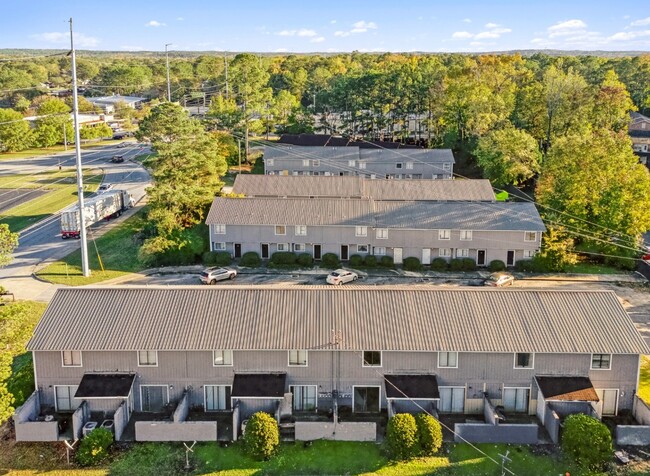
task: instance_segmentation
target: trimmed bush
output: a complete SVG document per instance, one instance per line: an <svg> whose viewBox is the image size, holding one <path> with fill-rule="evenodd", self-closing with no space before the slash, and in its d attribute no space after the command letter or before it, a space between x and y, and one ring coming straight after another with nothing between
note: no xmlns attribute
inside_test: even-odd
<svg viewBox="0 0 650 476"><path fill-rule="evenodd" d="M363 258L361 255L355 254L356 255L351 255L349 261L350 266L355 268L357 267L361 267L363 264Z"/></svg>
<svg viewBox="0 0 650 476"><path fill-rule="evenodd" d="M113 434L108 430L104 428L96 428L83 438L75 455L76 461L82 466L90 466L99 464L102 461L108 456L108 449L113 442Z"/></svg>
<svg viewBox="0 0 650 476"><path fill-rule="evenodd" d="M415 418L410 414L403 413L394 415L389 421L386 432L386 440L388 449L392 457L399 460L409 459L417 454L418 450L418 441L417 428Z"/></svg>
<svg viewBox="0 0 650 476"><path fill-rule="evenodd" d="M334 269L340 267L340 264L339 259L337 255L333 253L325 253L322 257L322 263L323 267Z"/></svg>
<svg viewBox="0 0 650 476"><path fill-rule="evenodd" d="M584 414L575 414L567 417L564 422L564 426L561 443L563 451L569 455L582 467L594 471L602 470L607 462L611 460L611 456L613 450L611 434L607 426L594 418Z"/></svg>
<svg viewBox="0 0 650 476"><path fill-rule="evenodd" d="M424 268L421 264L419 259L415 257L408 257L404 259L403 264L403 269L410 271L420 271Z"/></svg>
<svg viewBox="0 0 650 476"><path fill-rule="evenodd" d="M244 436L243 435L244 446L247 452L254 457L260 459L268 459L274 454L279 445L279 430L277 422L272 416L264 412L257 412L250 417L246 425Z"/></svg>
<svg viewBox="0 0 650 476"><path fill-rule="evenodd" d="M494 272L504 271L506 268L506 266L504 262L500 260L494 260L490 262L488 267L489 271Z"/></svg>
<svg viewBox="0 0 650 476"><path fill-rule="evenodd" d="M276 252L272 254L269 263L271 265L294 265L297 261L297 257L295 253L291 252Z"/></svg>
<svg viewBox="0 0 650 476"><path fill-rule="evenodd" d="M313 258L310 254L306 253L302 253L297 256L297 263L302 267L312 267L313 263Z"/></svg>
<svg viewBox="0 0 650 476"><path fill-rule="evenodd" d="M371 268L373 268L377 266L377 260L376 256L372 255L366 255L363 260L364 266Z"/></svg>
<svg viewBox="0 0 650 476"><path fill-rule="evenodd" d="M463 269L463 260L461 259L453 259L450 261L449 268L452 271L462 271Z"/></svg>
<svg viewBox="0 0 650 476"><path fill-rule="evenodd" d="M538 273L551 271L548 267L548 260L541 257L536 256L532 259L520 260L515 263L515 268L517 271Z"/></svg>
<svg viewBox="0 0 650 476"><path fill-rule="evenodd" d="M430 415L426 413L421 413L416 416L416 421L418 437L420 448L420 455L425 456L431 456L437 453L440 449L442 445L442 428L440 422Z"/></svg>
<svg viewBox="0 0 650 476"><path fill-rule="evenodd" d="M203 264L207 266L227 266L231 264L232 259L230 253L226 251L216 251L211 252L207 252L203 254Z"/></svg>
<svg viewBox="0 0 650 476"><path fill-rule="evenodd" d="M475 271L476 269L476 263L474 259L470 258L463 258L461 259L462 263L462 270L465 271Z"/></svg>
<svg viewBox="0 0 650 476"><path fill-rule="evenodd" d="M394 268L394 262L393 257L389 256L382 256L379 263L381 267L390 268Z"/></svg>
<svg viewBox="0 0 650 476"><path fill-rule="evenodd" d="M430 265L432 270L439 271L444 271L448 269L448 265L447 261L443 258L438 257L438 258L433 259L433 260Z"/></svg>
<svg viewBox="0 0 650 476"><path fill-rule="evenodd" d="M240 259L239 264L240 266L249 267L259 267L261 264L261 260L259 254L251 251L252 252L247 252L243 254L243 255Z"/></svg>

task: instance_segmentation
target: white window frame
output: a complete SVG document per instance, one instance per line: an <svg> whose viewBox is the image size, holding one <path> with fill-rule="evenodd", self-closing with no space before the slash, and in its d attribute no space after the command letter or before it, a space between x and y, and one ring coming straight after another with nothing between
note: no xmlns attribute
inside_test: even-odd
<svg viewBox="0 0 650 476"><path fill-rule="evenodd" d="M356 226L355 229L355 236L360 237L366 237L367 235L367 226Z"/></svg>
<svg viewBox="0 0 650 476"><path fill-rule="evenodd" d="M312 166L315 167L319 167L320 165L320 159L314 159L316 160L312 160Z"/></svg>
<svg viewBox="0 0 650 476"><path fill-rule="evenodd" d="M226 249L226 242L213 242L214 247L213 251L225 251Z"/></svg>
<svg viewBox="0 0 650 476"><path fill-rule="evenodd" d="M224 224L214 224L213 227L214 234L221 235L226 234L226 225Z"/></svg>
<svg viewBox="0 0 650 476"><path fill-rule="evenodd" d="M439 386L439 392L444 389L451 389L453 396L454 390L461 389L463 390L463 400L462 411L458 412L451 411L449 412L443 412L441 408L442 404L442 395L437 405L438 412L450 414L464 414L466 409L467 395L467 390L466 386L455 385L449 385L447 386ZM453 410L453 403L452 401L451 409Z"/></svg>
<svg viewBox="0 0 650 476"><path fill-rule="evenodd" d="M276 236L285 236L286 234L286 225L275 225L274 227L274 231ZM283 229L283 232L279 233L278 231L280 227L281 228Z"/></svg>
<svg viewBox="0 0 650 476"><path fill-rule="evenodd" d="M207 410L207 387L229 387L230 389L230 394L232 394L232 385L226 384L208 384L204 385L204 407L203 407L205 412L211 412L228 411L228 403L232 403L226 399L226 408L224 409Z"/></svg>
<svg viewBox="0 0 650 476"><path fill-rule="evenodd" d="M447 241L451 239L451 230L449 229L440 229L438 238L439 240L443 240Z"/></svg>
<svg viewBox="0 0 650 476"><path fill-rule="evenodd" d="M460 230L460 240L463 241L472 241L473 237L473 231L471 230Z"/></svg>
<svg viewBox="0 0 650 476"><path fill-rule="evenodd" d="M348 166L351 167L355 167L356 163L356 160L348 160Z"/></svg>
<svg viewBox="0 0 650 476"><path fill-rule="evenodd" d="M366 163L364 162L359 162L358 167L360 169L366 169Z"/></svg>
<svg viewBox="0 0 650 476"><path fill-rule="evenodd" d="M70 350L63 350L65 351L61 351L61 357L62 367L82 367L83 365L82 355L82 351ZM71 360L73 363L71 364L66 364L65 361L65 353L70 353ZM78 364L74 364L74 354L78 353L79 358L79 362Z"/></svg>
<svg viewBox="0 0 650 476"><path fill-rule="evenodd" d="M412 170L414 165L413 162L406 162L406 167L404 168L411 170Z"/></svg>
<svg viewBox="0 0 650 476"><path fill-rule="evenodd" d="M452 249L450 248L439 248L438 251L438 256L444 258L451 258L452 256Z"/></svg>
<svg viewBox="0 0 650 476"><path fill-rule="evenodd" d="M232 367L234 362L233 355L233 351L226 349L216 349L212 351L212 359L213 367ZM226 362L226 355L230 355L230 363L218 364L216 357L218 352L222 353L222 357Z"/></svg>
<svg viewBox="0 0 650 476"><path fill-rule="evenodd" d="M363 244L357 244L357 253L369 253L369 245Z"/></svg>
<svg viewBox="0 0 650 476"><path fill-rule="evenodd" d="M298 236L306 236L307 234L307 226L305 225L296 225L295 228L295 235Z"/></svg>
<svg viewBox="0 0 650 476"><path fill-rule="evenodd" d="M355 406L354 401L355 389L356 387L367 388L377 388L379 389L378 400L378 411L381 412L381 386L379 385L353 385L352 388L352 412L355 413L354 410ZM375 413L373 412L367 412L370 413Z"/></svg>
<svg viewBox="0 0 650 476"><path fill-rule="evenodd" d="M446 171L451 171L451 163L443 163L443 170Z"/></svg>
<svg viewBox="0 0 650 476"><path fill-rule="evenodd" d="M308 159L303 159L302 162L302 166L305 167L309 167L310 165L310 160Z"/></svg>
<svg viewBox="0 0 650 476"><path fill-rule="evenodd" d="M529 370L534 369L535 357L535 353L531 352L515 352L514 355L513 367L514 369L523 370ZM530 354L531 358L531 363L529 367L525 367L517 366L517 356L520 354Z"/></svg>
<svg viewBox="0 0 650 476"><path fill-rule="evenodd" d="M78 385L53 385L54 393L54 406L56 412L73 412L81 403L82 399L75 399L73 396L76 392L78 388ZM71 394L70 398L71 408L62 410L58 408L58 404L57 391L58 388L64 388L62 387L69 388L75 388L74 392L67 391ZM75 406L73 404L74 400L79 400L79 404Z"/></svg>
<svg viewBox="0 0 650 476"><path fill-rule="evenodd" d="M524 241L527 242L536 242L537 240L537 232L533 231L525 231L524 234ZM533 239L531 239L528 237L532 234Z"/></svg>
<svg viewBox="0 0 650 476"><path fill-rule="evenodd" d="M290 250L289 243L277 243L276 246L277 251L280 252L289 252Z"/></svg>
<svg viewBox="0 0 650 476"><path fill-rule="evenodd" d="M612 368L612 363L613 355L610 353L592 353L590 356L590 369L593 370L599 371L606 370L611 370ZM603 356L605 355L609 355L609 367L605 368L601 367L594 367L593 364L593 359L595 355L599 355Z"/></svg>
<svg viewBox="0 0 650 476"><path fill-rule="evenodd" d="M137 360L137 366L140 367L158 367L159 360L158 359L158 351L156 350L138 350L137 352L136 350ZM140 358L140 353L143 352L153 352L155 356L155 364L142 364ZM148 358L148 353L147 356Z"/></svg>
<svg viewBox="0 0 650 476"><path fill-rule="evenodd" d="M402 169L403 167L403 163L399 162L395 163L396 169Z"/></svg>
<svg viewBox="0 0 650 476"><path fill-rule="evenodd" d="M388 228L376 228L376 239L388 239Z"/></svg>
<svg viewBox="0 0 650 476"><path fill-rule="evenodd" d="M140 387L140 411L144 413L143 406L143 400L142 393L143 387L165 387L167 396L165 405L168 405L170 401L169 394L169 385L167 384L141 384Z"/></svg>
<svg viewBox="0 0 650 476"><path fill-rule="evenodd" d="M536 254L536 250L523 250L523 257L528 259L532 259Z"/></svg>
<svg viewBox="0 0 650 476"><path fill-rule="evenodd" d="M521 390L528 391L528 398L525 412L517 412L515 408L515 410L506 410L508 411L512 411L519 414L525 414L530 411L532 390L530 386L526 387L507 386L504 384L502 388L502 405L506 404L505 403L505 394L506 390L514 390L516 391Z"/></svg>
<svg viewBox="0 0 650 476"><path fill-rule="evenodd" d="M469 257L469 249L463 248L457 248L456 251L456 257L459 258L465 258Z"/></svg>
<svg viewBox="0 0 650 476"><path fill-rule="evenodd" d="M458 367L458 352L456 351L439 351L438 354L438 368L450 368L457 369ZM446 354L447 356L447 362L449 362L449 355L451 354L455 354L456 358L456 363L454 366L450 365L442 365L441 362L441 358L442 354Z"/></svg>
<svg viewBox="0 0 650 476"><path fill-rule="evenodd" d="M311 387L315 389L315 398L314 405L315 405L313 410L296 410L292 401L292 410L295 411L306 412L304 411L312 412L310 411L317 412L318 408L318 386L316 385L307 384L305 385L295 384L289 386L289 390L292 394L293 397L294 395L294 388L297 387ZM295 401L295 398L292 399Z"/></svg>
<svg viewBox="0 0 650 476"><path fill-rule="evenodd" d="M269 158L267 159L266 160L266 165L269 166L274 166L274 159L270 158Z"/></svg>
<svg viewBox="0 0 650 476"><path fill-rule="evenodd" d="M379 350L363 350L361 355L362 359L362 367L367 368L382 368L383 366L383 351ZM378 352L379 354L380 361L379 365L370 364L366 364L365 356L365 352Z"/></svg>
<svg viewBox="0 0 650 476"><path fill-rule="evenodd" d="M373 256L385 256L386 254L386 247L380 246L373 246L372 251Z"/></svg>
<svg viewBox="0 0 650 476"><path fill-rule="evenodd" d="M294 243L293 246L293 251L296 252L305 252L306 250L306 245L303 243Z"/></svg>
<svg viewBox="0 0 650 476"><path fill-rule="evenodd" d="M308 367L308 351L304 349L293 349L287 351L287 357L288 367ZM300 362L301 353L304 353L304 363L292 363L292 352L296 352L296 362Z"/></svg>

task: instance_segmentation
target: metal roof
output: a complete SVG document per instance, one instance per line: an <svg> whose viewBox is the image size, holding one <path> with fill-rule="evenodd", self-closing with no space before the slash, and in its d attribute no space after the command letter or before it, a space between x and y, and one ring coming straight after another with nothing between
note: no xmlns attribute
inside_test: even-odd
<svg viewBox="0 0 650 476"><path fill-rule="evenodd" d="M498 352L650 354L650 350L613 292L516 289L446 289L412 286L369 287L363 286L332 287L320 286L284 288L257 286L205 287L199 286L102 287L66 288L57 290L28 344L28 349L35 351L79 350L84 351L184 350L193 351L218 349L249 350L327 349L338 346L333 341L333 329L341 338L338 349L352 350Z"/></svg>
<svg viewBox="0 0 650 476"><path fill-rule="evenodd" d="M369 179L358 176L290 176L247 174L237 174L232 192L252 197L307 197L372 198L376 200L419 200L442 201L495 201L495 196L489 180L434 180L430 179L412 180L399 180Z"/></svg>
<svg viewBox="0 0 650 476"><path fill-rule="evenodd" d="M359 160L359 147L333 147L281 145L271 147L264 147L264 157L265 164L268 159L283 160L289 159L296 160L303 160L307 159L312 160L333 161L345 161L347 167L347 160Z"/></svg>
<svg viewBox="0 0 650 476"><path fill-rule="evenodd" d="M391 149L361 149L359 152L360 160L364 162L381 162L390 163L411 161L416 162L433 163L437 164L448 163L455 163L451 149L401 149L397 150ZM401 173L407 172L404 168Z"/></svg>
<svg viewBox="0 0 650 476"><path fill-rule="evenodd" d="M116 95L111 96L97 97L85 97L88 101L94 104L117 104L118 102L133 103L147 100L145 97L126 96Z"/></svg>
<svg viewBox="0 0 650 476"><path fill-rule="evenodd" d="M454 163L455 161L451 149L363 149L356 146L331 147L315 146L298 146L282 144L264 147L264 160L271 159L284 159L301 160L306 159L338 162L352 160L373 163L385 163L410 162L431 164ZM407 169L395 169L399 172L407 174Z"/></svg>
<svg viewBox="0 0 650 476"><path fill-rule="evenodd" d="M303 198L234 198L216 197L213 202L206 220L206 224L257 225L357 226L373 226L385 228L420 229L456 229L506 231L544 231L545 227L533 203L472 202L394 201L375 201L367 199Z"/></svg>

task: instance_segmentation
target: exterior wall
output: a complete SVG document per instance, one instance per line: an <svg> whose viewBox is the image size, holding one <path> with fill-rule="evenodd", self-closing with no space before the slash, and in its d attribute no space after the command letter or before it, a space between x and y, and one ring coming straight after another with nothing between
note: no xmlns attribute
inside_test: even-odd
<svg viewBox="0 0 650 476"><path fill-rule="evenodd" d="M74 439L80 439L82 436L83 427L89 419L90 415L90 411L88 408L88 404L84 401L75 411L72 416L73 436Z"/></svg>
<svg viewBox="0 0 650 476"><path fill-rule="evenodd" d="M13 417L14 421L16 441L58 441L58 423L56 420L51 422L40 422L34 421L39 414L40 402L39 393L34 391L22 406L16 409Z"/></svg>
<svg viewBox="0 0 650 476"><path fill-rule="evenodd" d="M616 445L625 445L646 446L650 445L650 426L632 425L618 425L616 428Z"/></svg>
<svg viewBox="0 0 650 476"><path fill-rule="evenodd" d="M454 442L491 443L528 444L538 444L538 425L534 424L502 424L496 425L477 423L457 423L453 426L455 431L454 438Z"/></svg>
<svg viewBox="0 0 650 476"><path fill-rule="evenodd" d="M330 422L305 422L297 421L295 424L295 441L308 441L322 439L341 441L376 441L376 423L372 422L340 422L336 423Z"/></svg>
<svg viewBox="0 0 650 476"><path fill-rule="evenodd" d="M128 423L126 405L124 401L118 408L115 412L113 417L114 423L115 440L119 441Z"/></svg>
<svg viewBox="0 0 650 476"><path fill-rule="evenodd" d="M635 395L634 399L633 408L633 414L635 418L640 424L645 425L650 425L650 407L645 402Z"/></svg>
<svg viewBox="0 0 650 476"><path fill-rule="evenodd" d="M155 422L139 421L135 423L135 437L136 441L217 441L217 422L211 421L181 422L183 423L163 422Z"/></svg>

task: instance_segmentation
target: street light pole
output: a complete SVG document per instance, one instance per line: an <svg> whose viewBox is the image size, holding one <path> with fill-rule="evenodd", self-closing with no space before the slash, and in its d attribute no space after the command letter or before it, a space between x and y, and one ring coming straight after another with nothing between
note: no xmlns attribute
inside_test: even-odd
<svg viewBox="0 0 650 476"><path fill-rule="evenodd" d="M171 42L170 44L165 44L166 61L166 65L167 87L167 97L169 102L171 102L170 76L169 58L168 51L168 46L172 46Z"/></svg>

